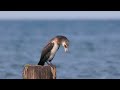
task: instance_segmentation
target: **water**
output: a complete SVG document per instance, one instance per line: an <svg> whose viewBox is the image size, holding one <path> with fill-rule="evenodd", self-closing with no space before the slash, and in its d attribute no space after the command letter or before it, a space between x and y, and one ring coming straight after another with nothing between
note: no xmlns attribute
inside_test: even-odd
<svg viewBox="0 0 120 90"><path fill-rule="evenodd" d="M119 20L115 21L95 20L88 20L90 21L84 20L76 20L67 21L63 20L59 21L39 21L31 20L25 21L27 20L21 21L9 21L5 20L7 21L0 21L0 78L3 79L22 79L22 71L25 64L37 64L39 61L40 56L41 52L42 49L51 38L57 35L65 35L70 41L70 53L68 54L64 53L64 51L63 47L60 48L52 62L54 64L57 66L57 78L60 79L114 79L120 79L120 22Z"/></svg>

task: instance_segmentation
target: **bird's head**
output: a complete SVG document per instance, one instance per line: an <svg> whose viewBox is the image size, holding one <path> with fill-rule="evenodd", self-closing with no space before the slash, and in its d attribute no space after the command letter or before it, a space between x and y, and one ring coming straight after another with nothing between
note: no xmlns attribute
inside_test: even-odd
<svg viewBox="0 0 120 90"><path fill-rule="evenodd" d="M58 45L62 45L64 48L65 52L69 52L69 41L65 36L59 35L57 36L53 39L55 43L56 42Z"/></svg>
<svg viewBox="0 0 120 90"><path fill-rule="evenodd" d="M69 41L67 39L62 41L62 45L64 48L65 52L69 52Z"/></svg>

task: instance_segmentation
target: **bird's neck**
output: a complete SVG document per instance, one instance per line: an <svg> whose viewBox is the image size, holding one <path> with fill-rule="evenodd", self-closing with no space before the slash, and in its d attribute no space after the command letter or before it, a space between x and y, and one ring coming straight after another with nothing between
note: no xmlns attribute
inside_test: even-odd
<svg viewBox="0 0 120 90"><path fill-rule="evenodd" d="M54 43L54 45L51 51L51 53L55 53L54 54L56 53L60 46L61 45L59 45L56 43Z"/></svg>
<svg viewBox="0 0 120 90"><path fill-rule="evenodd" d="M56 43L54 43L54 48L59 49L60 45Z"/></svg>

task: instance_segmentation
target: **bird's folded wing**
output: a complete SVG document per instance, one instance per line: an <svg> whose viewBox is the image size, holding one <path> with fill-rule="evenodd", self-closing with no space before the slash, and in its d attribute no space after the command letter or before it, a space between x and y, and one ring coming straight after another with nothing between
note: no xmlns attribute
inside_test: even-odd
<svg viewBox="0 0 120 90"><path fill-rule="evenodd" d="M43 58L46 57L47 54L47 57L49 53L50 55L50 52L54 45L54 43L50 43L52 42L49 43L43 48L41 56L41 59L45 59ZM48 58L49 58L49 57L48 56Z"/></svg>

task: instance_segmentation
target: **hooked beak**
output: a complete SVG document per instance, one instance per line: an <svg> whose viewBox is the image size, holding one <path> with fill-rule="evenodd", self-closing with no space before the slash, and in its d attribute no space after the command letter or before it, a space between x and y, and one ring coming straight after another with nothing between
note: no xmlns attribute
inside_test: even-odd
<svg viewBox="0 0 120 90"><path fill-rule="evenodd" d="M64 49L66 53L69 52L68 48L64 48Z"/></svg>

